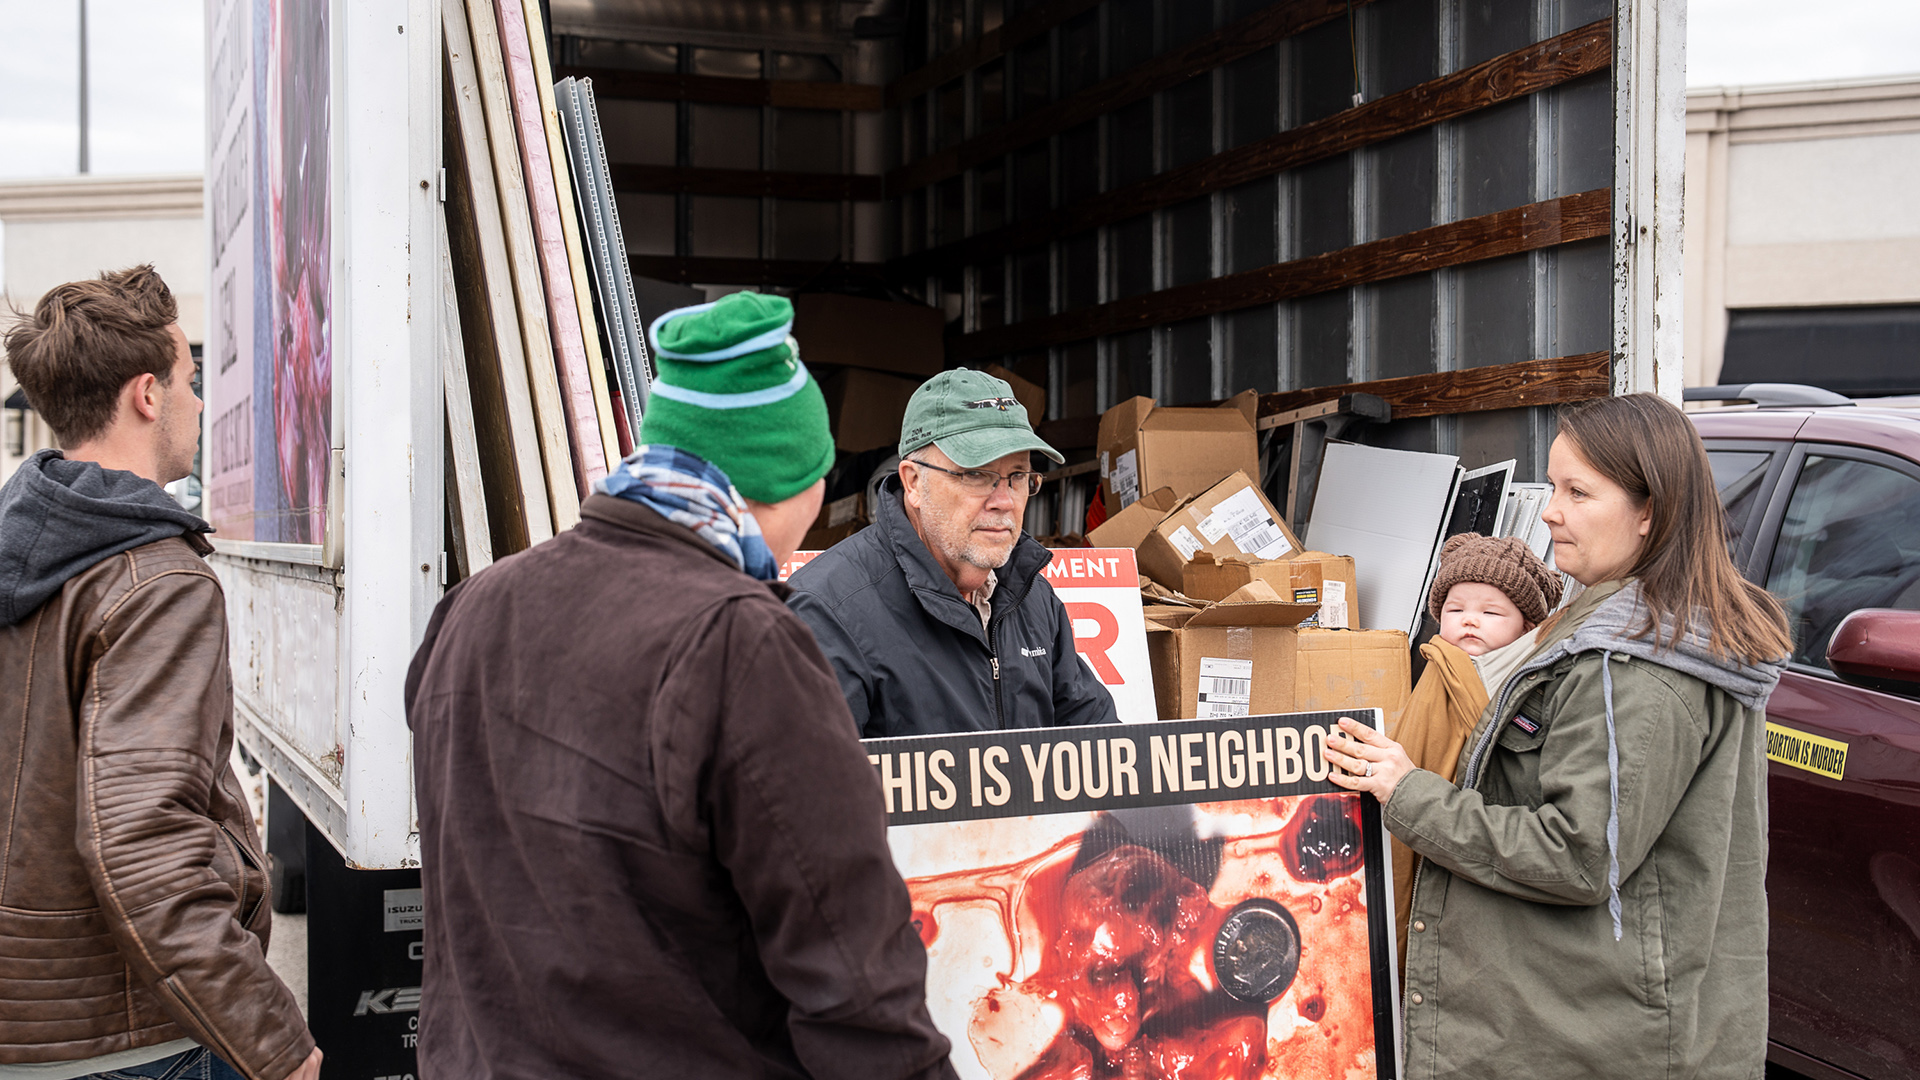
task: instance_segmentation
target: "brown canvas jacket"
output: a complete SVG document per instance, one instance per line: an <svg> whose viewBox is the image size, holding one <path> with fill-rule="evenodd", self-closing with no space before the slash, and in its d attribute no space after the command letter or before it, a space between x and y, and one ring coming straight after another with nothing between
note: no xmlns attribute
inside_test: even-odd
<svg viewBox="0 0 1920 1080"><path fill-rule="evenodd" d="M580 526L463 581L438 606L408 675L408 719L414 731L426 925L419 1064L426 1079L670 1077L950 1077L947 1040L933 1027L924 1004L925 955L887 845L882 796L832 672L805 626L782 603L785 587L752 580L694 533L629 500L594 494L583 503Z"/></svg>
<svg viewBox="0 0 1920 1080"><path fill-rule="evenodd" d="M232 699L223 591L202 558L211 548L196 531L113 554L67 580L57 593L18 623L0 627L0 1064L73 1061L192 1037L254 1080L284 1080L314 1047L295 1001L264 960L270 914L265 864L249 809L230 767Z"/></svg>

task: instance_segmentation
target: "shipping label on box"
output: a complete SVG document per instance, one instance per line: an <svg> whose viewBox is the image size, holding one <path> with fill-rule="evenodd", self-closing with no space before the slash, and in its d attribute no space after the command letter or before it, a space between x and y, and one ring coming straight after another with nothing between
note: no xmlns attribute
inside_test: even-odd
<svg viewBox="0 0 1920 1080"><path fill-rule="evenodd" d="M1137 396L1114 405L1103 414L1098 427L1096 445L1102 465L1103 498L1108 515L1116 515L1141 494L1138 484L1138 463L1139 427L1154 410L1152 398ZM1123 502L1115 471L1123 471L1128 496Z"/></svg>
<svg viewBox="0 0 1920 1080"><path fill-rule="evenodd" d="M1294 567L1296 590L1303 582L1303 577L1310 572L1318 582L1320 610L1315 619L1306 624L1328 629L1345 629L1353 626L1353 610L1357 603L1357 577L1355 560L1350 556L1338 556L1319 551L1305 551L1292 556L1291 562Z"/></svg>
<svg viewBox="0 0 1920 1080"><path fill-rule="evenodd" d="M1200 660L1197 699L1197 717L1203 719L1229 718L1250 715L1253 663L1251 659L1228 659L1202 656Z"/></svg>
<svg viewBox="0 0 1920 1080"><path fill-rule="evenodd" d="M1309 1076L1379 1079L1398 1075L1390 859L1377 801L1333 785L1325 752L1341 714L1319 712L1121 727L1000 731L865 741L887 807L890 849L909 892L913 923L927 951L926 996L931 1019L952 1042L951 1064L965 1080L1047 1076L1195 1075L1164 1063L1205 1062L1204 1076L1270 1080ZM1378 713L1348 713L1379 728Z"/></svg>
<svg viewBox="0 0 1920 1080"><path fill-rule="evenodd" d="M1134 551L1126 548L1107 549L1055 549L1052 561L1040 573L1060 598L1072 623L1076 652L1113 697L1120 721L1127 723L1149 722L1158 719Z"/></svg>
<svg viewBox="0 0 1920 1080"><path fill-rule="evenodd" d="M1208 544L1216 544L1226 535L1242 553L1258 559L1278 559L1298 549L1281 530L1275 516L1271 514L1258 490L1250 486L1241 489L1215 505L1210 513L1200 521L1198 529Z"/></svg>
<svg viewBox="0 0 1920 1080"><path fill-rule="evenodd" d="M1114 458L1108 482L1120 509L1124 509L1139 500L1137 451L1129 449L1119 454Z"/></svg>
<svg viewBox="0 0 1920 1080"><path fill-rule="evenodd" d="M1301 550L1301 544L1245 472L1235 472L1166 515L1139 543L1141 569L1153 579L1170 586L1183 580L1184 568L1204 550L1216 559L1279 559Z"/></svg>

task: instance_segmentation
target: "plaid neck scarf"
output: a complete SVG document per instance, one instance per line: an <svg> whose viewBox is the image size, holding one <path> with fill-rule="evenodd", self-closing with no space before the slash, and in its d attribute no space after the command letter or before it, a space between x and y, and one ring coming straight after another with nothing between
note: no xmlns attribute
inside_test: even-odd
<svg viewBox="0 0 1920 1080"><path fill-rule="evenodd" d="M770 581L777 577L777 564L743 498L734 489L727 475L713 464L674 446L644 444L595 485L595 491L640 503L700 535L745 572L759 580Z"/></svg>

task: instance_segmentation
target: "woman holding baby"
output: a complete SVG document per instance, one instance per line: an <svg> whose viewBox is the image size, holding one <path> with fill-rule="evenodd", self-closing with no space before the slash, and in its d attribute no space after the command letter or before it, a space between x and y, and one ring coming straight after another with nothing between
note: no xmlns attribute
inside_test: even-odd
<svg viewBox="0 0 1920 1080"><path fill-rule="evenodd" d="M1554 493L1546 514L1556 566L1585 588L1572 602L1511 642L1493 664L1481 666L1489 701L1459 751L1452 778L1415 764L1400 742L1345 719L1346 740L1327 747L1336 782L1379 799L1389 831L1421 858L1411 900L1403 978L1406 1077L1758 1077L1763 1069L1767 1024L1766 781L1763 709L1790 646L1785 620L1771 596L1743 579L1728 558L1722 514L1703 446L1683 413L1660 397L1644 394L1598 400L1563 412L1547 466ZM1476 658L1496 650L1455 626L1455 636Z"/></svg>

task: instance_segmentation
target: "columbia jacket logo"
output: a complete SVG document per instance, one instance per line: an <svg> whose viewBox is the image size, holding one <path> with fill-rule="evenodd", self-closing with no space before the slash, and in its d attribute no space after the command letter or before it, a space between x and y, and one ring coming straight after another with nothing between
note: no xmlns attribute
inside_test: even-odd
<svg viewBox="0 0 1920 1080"><path fill-rule="evenodd" d="M1023 657L1043 657L1047 655L1047 651L1043 648L1030 648L1022 647L1020 651Z"/></svg>

